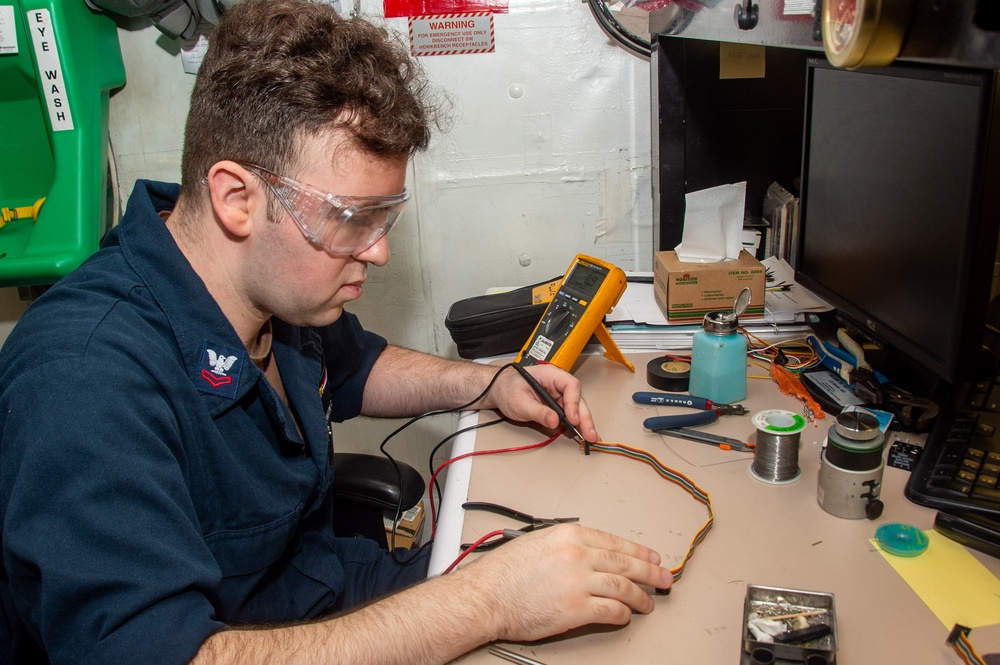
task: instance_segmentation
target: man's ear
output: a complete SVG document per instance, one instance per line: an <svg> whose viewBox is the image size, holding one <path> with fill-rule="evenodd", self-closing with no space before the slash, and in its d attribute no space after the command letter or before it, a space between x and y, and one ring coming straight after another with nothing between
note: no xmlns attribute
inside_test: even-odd
<svg viewBox="0 0 1000 665"><path fill-rule="evenodd" d="M224 160L214 164L209 170L207 178L212 208L218 222L225 231L234 236L240 238L248 236L251 229L254 210L267 203L262 183L251 173L236 162Z"/></svg>

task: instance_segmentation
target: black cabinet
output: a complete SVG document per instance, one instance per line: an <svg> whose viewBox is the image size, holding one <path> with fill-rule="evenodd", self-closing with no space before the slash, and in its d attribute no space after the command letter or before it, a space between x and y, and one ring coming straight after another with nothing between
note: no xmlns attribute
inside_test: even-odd
<svg viewBox="0 0 1000 665"><path fill-rule="evenodd" d="M702 40L660 36L654 41L651 65L653 195L653 206L658 219L657 249L672 249L681 241L686 193L728 183L747 181L746 213L759 219L766 189L773 181L792 191L801 169L806 60L819 54L810 50L759 46L764 56L763 78L720 78L720 54L728 44Z"/></svg>

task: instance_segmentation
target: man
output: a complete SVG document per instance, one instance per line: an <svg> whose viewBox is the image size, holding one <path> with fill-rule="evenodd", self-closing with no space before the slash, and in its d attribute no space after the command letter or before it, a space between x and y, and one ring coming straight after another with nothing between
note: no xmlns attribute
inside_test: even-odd
<svg viewBox="0 0 1000 665"><path fill-rule="evenodd" d="M138 182L124 218L97 254L30 307L0 353L0 495L3 565L0 592L16 662L89 663L442 663L493 639L534 640L590 622L625 624L632 611L649 612L654 603L643 587L669 587L671 575L648 548L581 526L554 527L523 537L445 576L425 581L426 556L400 566L368 540L336 538L331 529L329 421L364 415L398 417L462 405L483 392L495 369L396 348L363 328L343 307L361 295L369 264L382 267L389 258L386 236L402 205L407 157L427 144L431 120L420 77L403 48L367 22L340 20L328 6L295 0L246 0L227 13L214 35L194 88L186 131L181 186ZM477 406L555 428L559 421L516 373L507 371ZM598 437L576 379L555 367L536 367L531 371L587 439Z"/></svg>

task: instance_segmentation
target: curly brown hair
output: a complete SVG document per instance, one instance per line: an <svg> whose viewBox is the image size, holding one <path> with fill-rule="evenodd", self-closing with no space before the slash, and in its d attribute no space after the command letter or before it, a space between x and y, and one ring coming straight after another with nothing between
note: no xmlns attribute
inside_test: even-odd
<svg viewBox="0 0 1000 665"><path fill-rule="evenodd" d="M343 131L358 148L378 157L407 157L428 147L431 125L437 123L437 111L429 101L427 80L400 38L362 19L343 19L329 5L309 0L244 0L227 11L212 35L192 93L185 133L182 167L182 188L191 193L201 186L211 166L222 159L255 163L280 173L294 164L296 141L331 130Z"/></svg>

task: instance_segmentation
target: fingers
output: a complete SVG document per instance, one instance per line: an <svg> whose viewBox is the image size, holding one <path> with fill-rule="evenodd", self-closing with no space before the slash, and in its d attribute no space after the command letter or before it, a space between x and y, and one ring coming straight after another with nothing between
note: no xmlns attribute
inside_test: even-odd
<svg viewBox="0 0 1000 665"><path fill-rule="evenodd" d="M596 624L619 625L625 625L629 623L632 615L632 611L622 603L606 598L596 597L590 600L589 612L592 618L586 623Z"/></svg>
<svg viewBox="0 0 1000 665"><path fill-rule="evenodd" d="M594 442L599 439L591 412L582 395L582 388L578 379L561 369L550 365L540 365L531 367L532 373L549 394L559 402L569 423L575 426L587 441ZM559 417L539 400L536 411L538 417L532 419L550 428L558 427Z"/></svg>
<svg viewBox="0 0 1000 665"><path fill-rule="evenodd" d="M556 429L561 425L558 413L550 407L530 383L516 373L511 373L501 377L495 388L493 397L484 405L497 407L508 417L517 421L534 421L549 429ZM572 380L572 377L554 366L543 365L530 368L530 374L540 389L557 402L562 398L563 389L552 377L564 374Z"/></svg>
<svg viewBox="0 0 1000 665"><path fill-rule="evenodd" d="M602 530L590 528L577 524L558 525L564 530L575 529L579 532L579 536L587 546L611 552L616 552L657 565L660 563L660 555L652 549L635 542Z"/></svg>
<svg viewBox="0 0 1000 665"><path fill-rule="evenodd" d="M583 532L585 540L595 555L594 567L596 571L617 575L636 583L659 589L669 588L673 581L673 575L669 570L660 566L661 558L659 554L652 550L639 544L602 531L578 527ZM630 604L635 610L639 608Z"/></svg>
<svg viewBox="0 0 1000 665"><path fill-rule="evenodd" d="M567 418L571 423L575 424L586 441L593 443L600 440L600 436L597 432L591 412L585 400L581 399L578 404L577 414L575 418L569 415L567 410Z"/></svg>
<svg viewBox="0 0 1000 665"><path fill-rule="evenodd" d="M475 563L491 568L490 560L504 570L503 598L496 596L497 608L503 615L501 634L507 639L538 639L584 625L597 623L623 625L629 622L633 612L648 613L656 606L647 588L668 588L673 579L669 571L659 566L660 557L649 548L604 532L573 525L559 525L521 536Z"/></svg>
<svg viewBox="0 0 1000 665"><path fill-rule="evenodd" d="M636 611L647 612L652 609L652 599L638 585L662 589L672 586L673 577L669 570L660 566L661 558L659 554L644 546L609 533L572 524L566 524L548 528L535 533L558 541L565 549L558 552L569 559L575 559L587 577L586 590L592 595L619 601Z"/></svg>
<svg viewBox="0 0 1000 665"><path fill-rule="evenodd" d="M612 600L630 612L638 612L646 615L654 609L654 602L650 595L635 583L620 575L604 574L594 576L593 581L596 585L590 589L593 599L606 600ZM608 623L594 618L594 622Z"/></svg>

